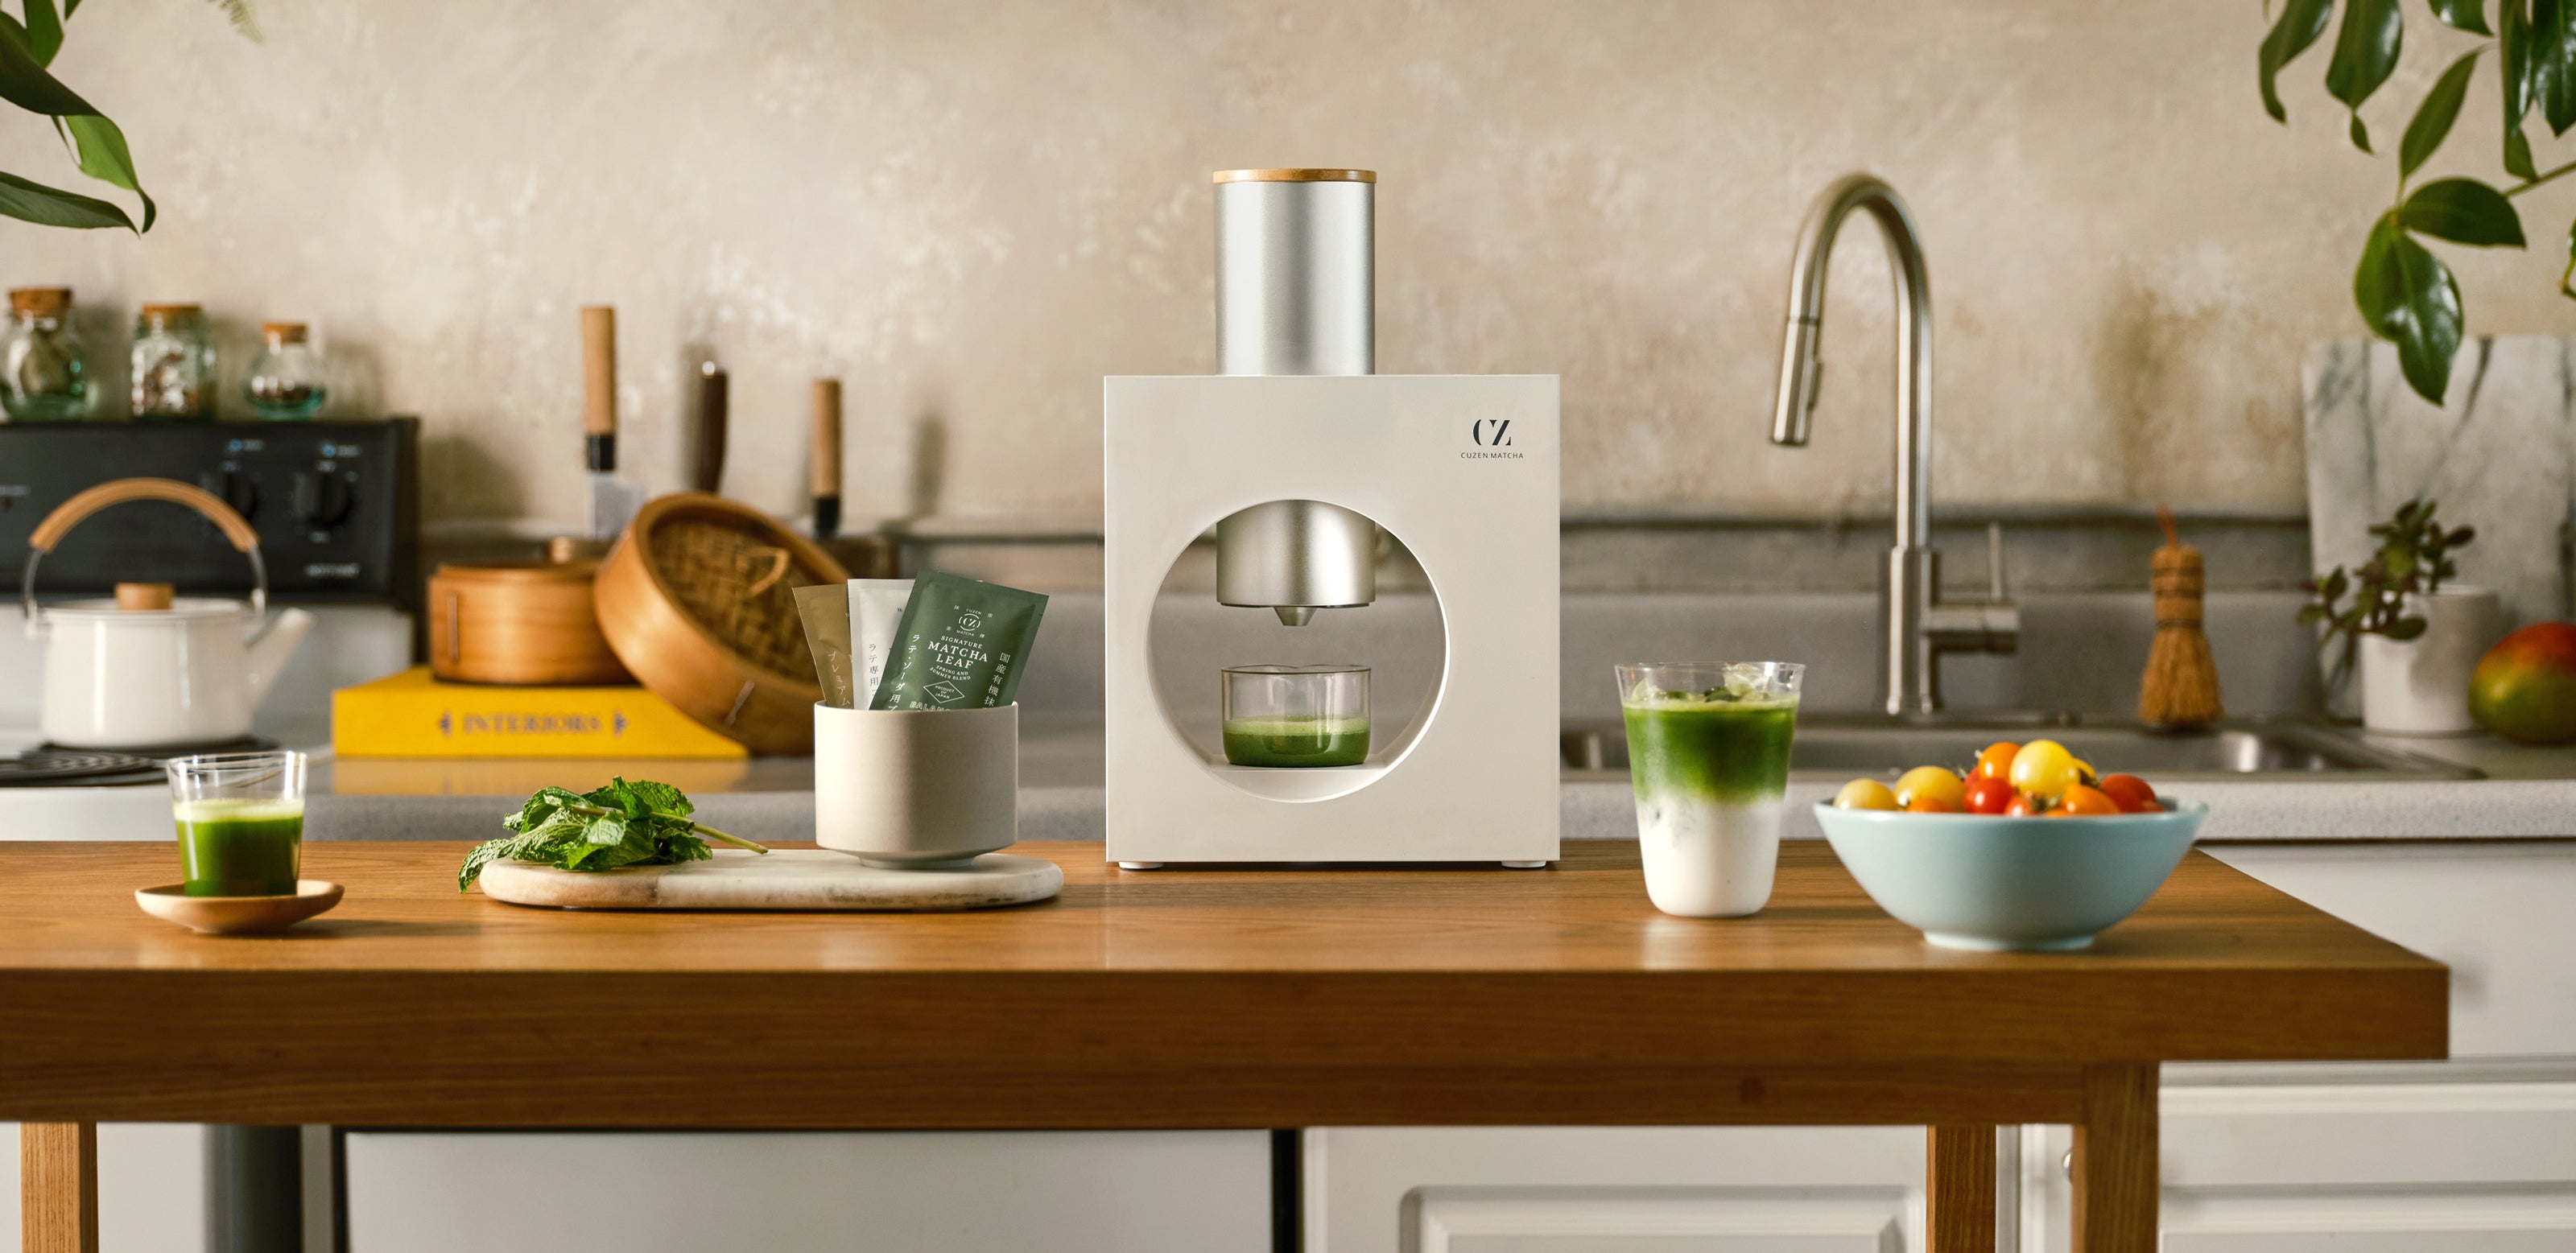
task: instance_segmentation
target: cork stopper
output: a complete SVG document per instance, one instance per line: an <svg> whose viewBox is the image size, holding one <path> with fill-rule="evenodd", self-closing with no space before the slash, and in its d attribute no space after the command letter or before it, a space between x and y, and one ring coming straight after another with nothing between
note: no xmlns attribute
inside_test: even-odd
<svg viewBox="0 0 2576 1253"><path fill-rule="evenodd" d="M72 289L68 287L24 287L9 290L10 307L13 313L29 318L60 319L67 315L72 299Z"/></svg>
<svg viewBox="0 0 2576 1253"><path fill-rule="evenodd" d="M272 347L306 343L309 335L307 323L288 321L269 321L262 324L262 335Z"/></svg>
<svg viewBox="0 0 2576 1253"><path fill-rule="evenodd" d="M166 582L121 582L114 585L114 597L117 607L124 611L165 611L171 608L174 594L174 586Z"/></svg>

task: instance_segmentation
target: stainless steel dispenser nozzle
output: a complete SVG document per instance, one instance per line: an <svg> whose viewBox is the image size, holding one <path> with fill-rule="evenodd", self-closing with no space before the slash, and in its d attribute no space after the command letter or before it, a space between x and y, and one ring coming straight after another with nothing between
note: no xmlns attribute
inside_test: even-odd
<svg viewBox="0 0 2576 1253"><path fill-rule="evenodd" d="M1219 373L1229 375L1356 375L1373 373L1373 171L1265 168L1216 172L1217 195L1217 340ZM1374 601L1375 524L1363 514L1317 500L1278 500L1249 507L1218 523L1217 599L1226 605L1273 608L1284 626L1306 625L1317 608L1366 606Z"/></svg>

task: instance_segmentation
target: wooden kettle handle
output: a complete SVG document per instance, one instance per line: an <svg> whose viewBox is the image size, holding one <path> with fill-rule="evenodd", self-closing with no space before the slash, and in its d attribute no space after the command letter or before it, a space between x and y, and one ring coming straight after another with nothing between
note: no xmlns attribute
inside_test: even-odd
<svg viewBox="0 0 2576 1253"><path fill-rule="evenodd" d="M30 538L31 548L48 554L75 525L106 507L137 500L162 500L189 506L215 524L238 551L250 553L258 547L258 535L243 517L218 496L191 485L164 478L138 477L110 481L84 490L59 505L38 524Z"/></svg>

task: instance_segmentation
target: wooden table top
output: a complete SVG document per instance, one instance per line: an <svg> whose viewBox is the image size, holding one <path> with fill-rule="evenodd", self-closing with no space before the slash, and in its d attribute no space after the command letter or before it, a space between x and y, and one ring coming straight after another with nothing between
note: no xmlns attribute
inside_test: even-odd
<svg viewBox="0 0 2576 1253"><path fill-rule="evenodd" d="M1060 900L994 912L924 915L559 912L509 906L452 888L465 843L309 843L304 874L345 884L343 905L281 937L202 938L141 914L131 890L176 877L170 844L0 843L0 1057L0 1118L614 1126L1247 1126L1358 1122L1842 1121L1873 1098L1827 1073L1905 1086L1907 1111L1858 1120L1925 1121L1937 1113L2062 1114L2069 1076L2089 1064L2166 1060L2435 1058L2446 1054L2447 970L2195 853L2145 909L2080 954L1970 954L1933 948L1867 900L1822 842L1788 842L1770 906L1751 920L1691 920L1662 916L1647 902L1634 844L1569 843L1558 867L1117 871L1090 842L1016 846L1065 868Z"/></svg>

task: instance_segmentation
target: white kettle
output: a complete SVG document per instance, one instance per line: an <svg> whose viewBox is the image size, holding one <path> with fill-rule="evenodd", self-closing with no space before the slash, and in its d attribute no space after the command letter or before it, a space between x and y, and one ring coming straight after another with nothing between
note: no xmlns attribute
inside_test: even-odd
<svg viewBox="0 0 2576 1253"><path fill-rule="evenodd" d="M254 710L315 620L304 610L288 608L271 617L266 611L267 579L255 530L218 496L167 478L128 478L97 485L62 503L35 528L22 586L28 633L47 640L40 725L47 742L64 747L125 750L219 744L249 736ZM35 595L38 564L75 524L105 507L147 498L185 504L209 518L250 562L255 582L249 603L215 598L172 598L169 584L119 583L113 600L83 600L40 608Z"/></svg>

